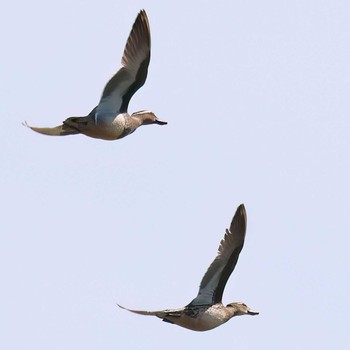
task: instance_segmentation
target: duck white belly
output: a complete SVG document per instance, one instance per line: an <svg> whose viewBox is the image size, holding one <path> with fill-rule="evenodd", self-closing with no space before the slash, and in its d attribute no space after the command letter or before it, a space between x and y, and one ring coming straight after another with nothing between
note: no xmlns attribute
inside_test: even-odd
<svg viewBox="0 0 350 350"><path fill-rule="evenodd" d="M97 123L91 127L87 127L85 130L81 130L82 133L86 135L91 137L96 138L107 140L114 140L118 139L123 136L125 129L125 117L121 114L112 119L113 118L101 118L97 119Z"/></svg>
<svg viewBox="0 0 350 350"><path fill-rule="evenodd" d="M184 313L179 317L165 317L172 322L182 327L196 331L206 331L217 327L221 325L227 321L231 318L223 309L219 309L214 306L207 308L204 312L200 312L193 317Z"/></svg>

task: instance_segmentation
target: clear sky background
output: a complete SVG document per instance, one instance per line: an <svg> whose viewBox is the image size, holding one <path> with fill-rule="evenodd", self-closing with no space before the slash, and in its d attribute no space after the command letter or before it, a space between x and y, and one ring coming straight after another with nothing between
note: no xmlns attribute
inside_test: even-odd
<svg viewBox="0 0 350 350"><path fill-rule="evenodd" d="M345 0L267 1L44 1L8 1L2 5L0 27L1 38L0 127L1 168L0 317L0 348L33 350L176 349L349 349L350 238L350 2ZM144 126L127 138L112 142L91 139L81 135L57 138L39 135L22 126L22 120L38 126L55 126L67 117L87 114L98 102L104 85L119 67L126 40L138 11L144 7L149 17L152 36L152 55L147 82L130 101L129 112L150 109L169 124L165 126ZM117 308L117 302L128 307L153 310L184 306L196 296L201 278L214 257L225 230L240 202L246 205L248 220L246 243L224 293L224 303L244 301L261 315L237 317L217 329L203 333L192 332L154 318L135 315Z"/></svg>

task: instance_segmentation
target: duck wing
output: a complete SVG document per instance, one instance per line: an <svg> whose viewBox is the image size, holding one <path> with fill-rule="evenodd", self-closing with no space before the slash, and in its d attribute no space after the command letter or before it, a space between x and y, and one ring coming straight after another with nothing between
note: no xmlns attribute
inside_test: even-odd
<svg viewBox="0 0 350 350"><path fill-rule="evenodd" d="M130 312L142 315L152 316L156 316L166 321L165 318L168 316L175 317L179 317L183 314L184 310L184 308L174 309L170 309L157 311L153 311L137 310L129 309L118 304L117 304L119 307Z"/></svg>
<svg viewBox="0 0 350 350"><path fill-rule="evenodd" d="M123 67L109 80L104 89L99 103L95 110L95 118L106 116L115 116L120 113L126 113L130 99L139 88L144 85L147 76L150 59L150 52L151 42L149 21L145 11L141 9L134 23L128 38L121 61Z"/></svg>
<svg viewBox="0 0 350 350"><path fill-rule="evenodd" d="M54 127L37 127L31 126L26 122L23 123L23 125L31 129L36 132L46 135L53 136L64 136L68 135L79 134L80 132L79 130L72 127L68 125L64 124Z"/></svg>
<svg viewBox="0 0 350 350"><path fill-rule="evenodd" d="M218 253L216 257L209 267L207 271L202 279L197 297L188 306L199 305L206 305L220 303L222 299L223 292L228 279L235 267L244 244L246 230L247 220L245 208L242 203L237 209L230 226L230 229L226 229L225 237L221 241L218 249Z"/></svg>

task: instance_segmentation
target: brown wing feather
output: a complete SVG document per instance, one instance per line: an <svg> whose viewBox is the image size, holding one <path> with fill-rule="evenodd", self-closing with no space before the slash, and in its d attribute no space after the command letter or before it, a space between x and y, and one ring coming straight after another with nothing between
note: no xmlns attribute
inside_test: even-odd
<svg viewBox="0 0 350 350"><path fill-rule="evenodd" d="M137 310L129 309L118 304L117 304L119 307L130 312L142 315L152 316L156 316L162 319L166 319L164 318L168 316L175 317L180 317L184 310L183 308L177 309L172 309L156 311Z"/></svg>
<svg viewBox="0 0 350 350"><path fill-rule="evenodd" d="M55 127L36 127L28 125L26 122L22 124L36 132L46 135L53 136L63 136L75 134L79 134L81 132L80 131L68 125L63 124Z"/></svg>

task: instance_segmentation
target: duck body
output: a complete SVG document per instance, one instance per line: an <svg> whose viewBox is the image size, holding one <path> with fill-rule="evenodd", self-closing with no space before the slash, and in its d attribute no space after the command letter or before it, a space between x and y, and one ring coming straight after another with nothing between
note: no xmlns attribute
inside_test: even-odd
<svg viewBox="0 0 350 350"><path fill-rule="evenodd" d="M141 125L152 124L164 125L168 123L159 120L152 111L140 111L129 115L127 111L129 102L134 93L145 83L148 72L148 67L150 60L150 48L151 44L150 31L148 19L145 11L141 10L134 23L126 44L122 58L122 68L109 80L104 89L99 103L87 116L67 118L62 125L54 127L39 127L29 126L26 122L24 125L39 133L52 136L62 136L78 134L82 134L94 138L106 140L116 140L124 137L132 133Z"/></svg>
<svg viewBox="0 0 350 350"><path fill-rule="evenodd" d="M185 328L195 331L207 331L215 328L221 325L229 320L234 315L230 311L226 309L221 303L213 305L190 306L177 310L171 310L167 311L162 319L166 322L172 323Z"/></svg>
<svg viewBox="0 0 350 350"><path fill-rule="evenodd" d="M90 137L95 138L107 140L115 140L123 137L129 134L125 128L126 122L126 117L124 114L120 114L113 118L107 118L99 119L95 120L92 116L82 117L75 117L67 118L63 123L62 128L66 130L72 130L72 133L80 133Z"/></svg>
<svg viewBox="0 0 350 350"><path fill-rule="evenodd" d="M166 322L174 324L195 331L207 331L222 325L235 316L248 315L258 315L259 313L251 310L246 304L239 302L228 303L225 307L222 303L222 297L225 286L229 278L235 267L244 244L246 229L246 221L247 221L245 208L242 203L237 209L230 226L220 243L217 255L202 278L197 296L185 307L177 309L169 309L158 311L135 310L126 308L118 304L118 306L131 312L142 315L155 316Z"/></svg>
<svg viewBox="0 0 350 350"><path fill-rule="evenodd" d="M134 132L139 126L143 125L156 123L161 124L166 122L156 120L154 114L149 111L143 111L132 114L131 116L127 113L121 113L114 117L110 116L96 119L94 115L89 115L85 117L71 117L65 120L62 126L57 127L58 132L64 132L66 135L80 133L93 138L108 140L115 140L120 139ZM34 130L40 128L34 128Z"/></svg>
<svg viewBox="0 0 350 350"><path fill-rule="evenodd" d="M202 305L196 305L196 298L190 304L182 308L174 309L169 309L158 311L152 311L134 310L126 308L120 305L117 305L120 307L131 312L142 315L155 316L166 322L178 325L178 326L195 331L207 331L215 328L225 323L233 317L243 315L258 315L259 313L251 310L243 303L238 302L229 304L225 306L220 302L214 304Z"/></svg>

